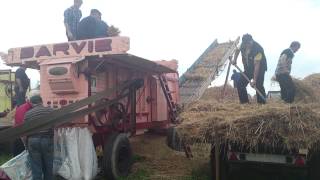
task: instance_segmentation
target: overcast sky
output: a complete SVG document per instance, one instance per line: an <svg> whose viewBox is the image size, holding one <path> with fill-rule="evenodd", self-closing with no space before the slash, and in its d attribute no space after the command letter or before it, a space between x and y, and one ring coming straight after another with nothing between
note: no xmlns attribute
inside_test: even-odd
<svg viewBox="0 0 320 180"><path fill-rule="evenodd" d="M264 47L267 58L269 68L265 78L265 85L268 90L270 85L269 80L274 72L279 55L282 50L288 47L291 41L296 40L300 41L302 45L300 51L297 52L293 62L292 75L301 78L312 73L320 72L320 28L319 24L320 12L320 0L188 0L85 0L81 8L84 18L88 15L91 8L97 8L103 13L102 18L110 25L114 25L122 31L121 35L131 37L131 48L129 53L152 60L166 60L177 59L179 63L179 73L182 74L216 38L221 42L235 39L245 33L251 33L254 39ZM61 42L66 41L65 30L63 23L63 11L73 4L73 0L2 0L0 6L1 29L0 38L0 51L6 51L10 48L15 47ZM40 78L29 70L27 73L34 79ZM225 76L223 73L216 84L221 84ZM6 67L0 65L2 69Z"/></svg>

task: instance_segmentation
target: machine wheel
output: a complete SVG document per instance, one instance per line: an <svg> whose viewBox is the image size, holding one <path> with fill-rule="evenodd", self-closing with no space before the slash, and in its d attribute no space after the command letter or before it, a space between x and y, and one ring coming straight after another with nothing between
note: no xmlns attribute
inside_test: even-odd
<svg viewBox="0 0 320 180"><path fill-rule="evenodd" d="M220 148L220 156L219 154L220 159L219 164L220 176L220 180L228 180L228 174L227 176L228 171L227 167L228 168L227 164L226 159L224 148ZM216 169L215 152L215 147L212 147L210 155L210 159L211 173L212 179L215 180L216 178Z"/></svg>
<svg viewBox="0 0 320 180"><path fill-rule="evenodd" d="M167 143L168 147L169 147L174 150L179 151L183 151L183 149L182 140L180 139L176 130L174 127L171 127L167 129Z"/></svg>
<svg viewBox="0 0 320 180"><path fill-rule="evenodd" d="M132 152L129 140L126 134L120 133L122 134L114 133L108 139L104 146L104 151L103 168L105 176L109 179L118 179L118 178L127 176L129 174L132 164Z"/></svg>

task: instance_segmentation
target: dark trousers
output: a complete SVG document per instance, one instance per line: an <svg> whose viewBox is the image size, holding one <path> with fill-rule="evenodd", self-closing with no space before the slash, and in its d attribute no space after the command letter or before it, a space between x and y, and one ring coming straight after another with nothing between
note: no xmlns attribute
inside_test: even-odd
<svg viewBox="0 0 320 180"><path fill-rule="evenodd" d="M295 87L291 77L289 74L280 74L275 76L280 85L281 91L281 99L288 103L292 103L294 101L295 93Z"/></svg>
<svg viewBox="0 0 320 180"><path fill-rule="evenodd" d="M16 106L19 106L25 103L26 101L26 91L21 92L18 90L15 91L16 95Z"/></svg>
<svg viewBox="0 0 320 180"><path fill-rule="evenodd" d="M25 147L21 139L22 138L18 138L14 141L13 146L13 151L12 153L14 157L18 155L24 151L25 149Z"/></svg>
<svg viewBox="0 0 320 180"><path fill-rule="evenodd" d="M53 137L49 136L35 135L28 137L27 142L28 149L30 157L31 168L33 177L33 180L52 180L53 178L53 148L54 150L53 143Z"/></svg>
<svg viewBox="0 0 320 180"><path fill-rule="evenodd" d="M237 85L239 98L241 104L242 103L249 103L248 94L246 88L249 83L245 78L241 75L240 79ZM266 96L265 89L263 83L264 85L264 77L265 71L259 73L257 78L256 87L263 95L265 97L262 97L257 93L256 92L257 102L261 104L265 104L266 102L265 100ZM247 74L249 73L245 72L244 72L248 77L251 81L252 78L253 77Z"/></svg>

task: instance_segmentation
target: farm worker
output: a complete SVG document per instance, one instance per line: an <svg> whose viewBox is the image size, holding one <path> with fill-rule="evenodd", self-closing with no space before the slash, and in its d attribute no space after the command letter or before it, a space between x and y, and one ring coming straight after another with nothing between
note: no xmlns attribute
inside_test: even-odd
<svg viewBox="0 0 320 180"><path fill-rule="evenodd" d="M25 65L23 65L17 69L15 73L15 85L14 89L16 97L16 105L19 106L25 103L26 101L26 95L27 89L28 89L30 84L30 80L25 72L26 70L27 69Z"/></svg>
<svg viewBox="0 0 320 180"><path fill-rule="evenodd" d="M234 88L237 88L237 85L240 79L241 75L241 74L234 69L233 72L232 77L231 75L231 80L233 80L234 86Z"/></svg>
<svg viewBox="0 0 320 180"><path fill-rule="evenodd" d="M14 127L18 126L19 125L23 124L24 120L24 117L27 111L28 111L32 108L32 104L27 100L27 102L23 104L16 108L15 114L14 117ZM23 138L18 138L14 141L13 148L13 155L16 156L18 155L25 150L25 148L24 144L26 144L25 141L25 137L21 137ZM39 94L39 91L37 90L33 90L29 92L29 97L33 96L31 95Z"/></svg>
<svg viewBox="0 0 320 180"><path fill-rule="evenodd" d="M73 6L70 7L64 11L64 23L66 30L66 34L69 42L77 39L78 26L81 18L82 17L82 13L80 9L81 6L83 2L81 1L83 0L74 0L74 2Z"/></svg>
<svg viewBox="0 0 320 180"><path fill-rule="evenodd" d="M53 135L54 133L52 127L51 129L45 130L32 134L27 137L27 149L29 153L30 157L30 161L33 179L38 180L53 180L53 154L54 148ZM30 98L30 102L32 105L32 109L28 111L25 115L24 121L26 122L31 121L38 118L46 115L53 111L53 109L49 107L44 107L42 103L42 99L39 95L35 95Z"/></svg>
<svg viewBox="0 0 320 180"><path fill-rule="evenodd" d="M14 118L14 127L19 125L23 124L24 118L25 115L27 111L29 111L32 107L31 103L27 101L27 102L23 104L16 108L16 110ZM25 149L23 141L24 137L23 139L19 138L18 138L14 141L13 148L13 155L16 156L18 155L25 150Z"/></svg>
<svg viewBox="0 0 320 180"><path fill-rule="evenodd" d="M264 85L264 76L267 69L267 64L265 55L264 50L261 45L254 41L250 34L244 34L242 37L242 42L240 48L236 50L233 62L235 64L237 60L239 53L241 52L244 69L244 74L251 80L250 85L257 88L262 94L264 98L260 97L257 92L257 102L261 104L265 104L265 99L266 95ZM239 80L238 86L237 86L240 103L249 103L248 94L246 88L249 83L242 75Z"/></svg>
<svg viewBox="0 0 320 180"><path fill-rule="evenodd" d="M281 90L281 99L285 101L287 103L291 103L294 101L295 93L295 88L294 84L290 75L291 69L292 60L294 57L294 53L296 53L299 49L301 45L298 41L293 41L290 45L290 47L282 51L275 71L276 79L279 82Z"/></svg>
<svg viewBox="0 0 320 180"><path fill-rule="evenodd" d="M78 40L89 39L105 37L108 37L107 30L108 32L108 26L105 22L101 20L101 13L100 11L96 9L92 9L89 16L82 19L79 24L78 31Z"/></svg>

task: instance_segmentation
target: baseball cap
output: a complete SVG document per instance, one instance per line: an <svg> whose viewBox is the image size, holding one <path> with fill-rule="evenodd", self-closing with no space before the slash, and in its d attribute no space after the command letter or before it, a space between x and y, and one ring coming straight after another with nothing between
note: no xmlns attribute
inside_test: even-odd
<svg viewBox="0 0 320 180"><path fill-rule="evenodd" d="M247 33L248 34L244 34L242 37L242 43L247 43L253 40L252 36L251 35Z"/></svg>
<svg viewBox="0 0 320 180"><path fill-rule="evenodd" d="M98 13L101 17L102 13L97 9L91 9L91 13L90 11L91 14L96 13Z"/></svg>

